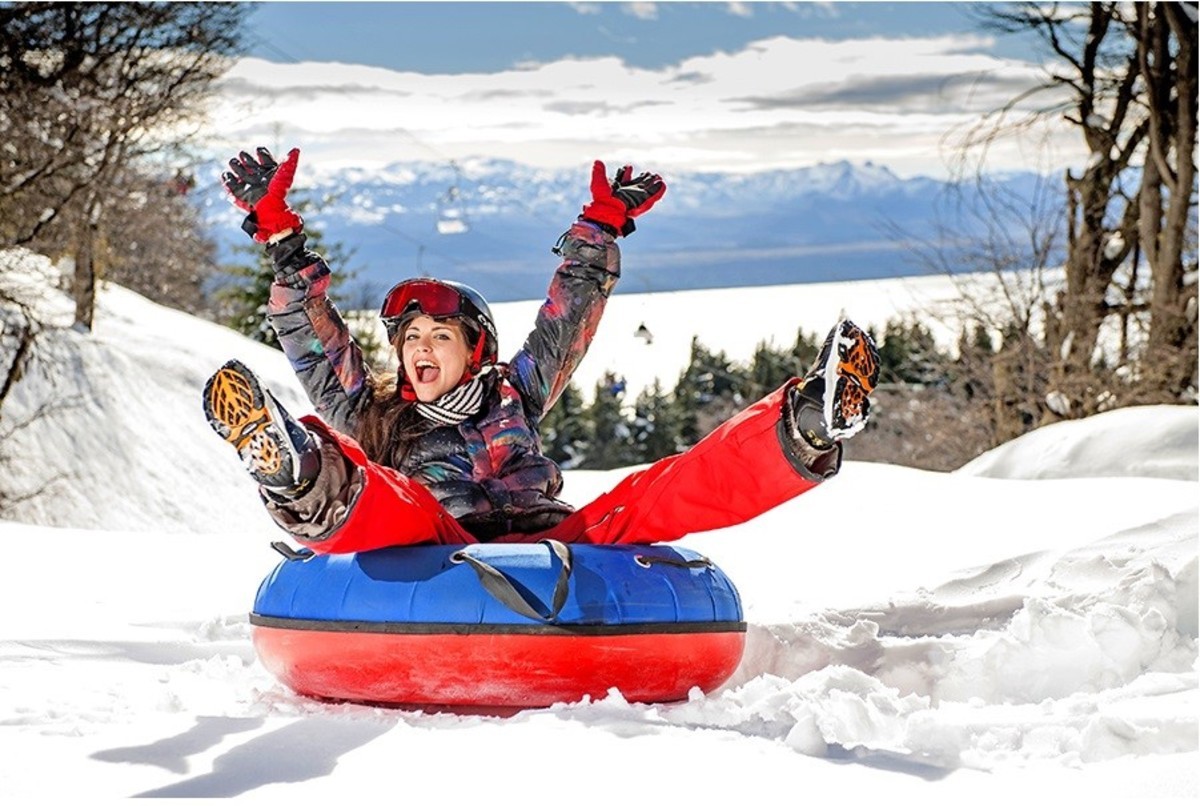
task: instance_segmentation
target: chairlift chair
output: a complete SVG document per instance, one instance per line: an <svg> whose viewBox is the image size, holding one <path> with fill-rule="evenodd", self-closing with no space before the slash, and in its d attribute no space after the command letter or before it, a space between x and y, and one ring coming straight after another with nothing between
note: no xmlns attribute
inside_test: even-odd
<svg viewBox="0 0 1200 806"><path fill-rule="evenodd" d="M461 202L461 193L457 184L452 184L444 194L438 198L436 228L438 233L442 235L464 234L471 229ZM459 172L458 167L452 163L456 176Z"/></svg>

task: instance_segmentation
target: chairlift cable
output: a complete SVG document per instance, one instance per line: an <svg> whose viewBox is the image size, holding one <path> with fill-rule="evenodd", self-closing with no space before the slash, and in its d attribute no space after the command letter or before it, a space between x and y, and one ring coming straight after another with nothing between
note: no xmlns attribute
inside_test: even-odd
<svg viewBox="0 0 1200 806"><path fill-rule="evenodd" d="M253 40L252 44L257 44L268 50L273 52L280 56L286 61L293 63L299 63L303 60L286 51L264 36L260 32L253 35Z"/></svg>

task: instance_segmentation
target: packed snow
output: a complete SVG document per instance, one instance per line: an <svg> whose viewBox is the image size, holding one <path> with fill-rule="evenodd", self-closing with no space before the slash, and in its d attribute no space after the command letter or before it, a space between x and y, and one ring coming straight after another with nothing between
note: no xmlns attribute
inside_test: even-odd
<svg viewBox="0 0 1200 806"><path fill-rule="evenodd" d="M322 703L298 697L274 680L254 658L247 615L259 582L279 560L267 543L279 538L231 450L208 431L198 401L204 378L231 356L247 362L299 413L308 407L283 356L223 328L159 306L119 287L102 287L93 334L70 330L72 302L53 286L58 268L25 252L0 253L0 279L56 327L42 331L40 355L12 390L0 420L6 489L41 494L8 506L0 525L6 560L0 568L0 793L6 802L94 802L134 796L369 799L524 802L544 794L582 803L729 802L1110 802L1158 798L1193 799L1200 795L1197 675L1197 407L1132 408L1042 429L989 452L954 474L851 461L837 478L749 523L683 541L719 564L739 586L749 625L747 652L732 679L720 690L673 704L629 705L620 694L502 716ZM697 293L615 297L587 365L621 365L674 379L687 356L629 352L628 323L653 316L655 334L687 341L699 321L707 344L749 357L721 336L822 331L839 309L878 325L893 311L900 281L787 288L813 307L788 318L774 306L781 289L738 290L753 304L720 329L694 314ZM625 471L567 473L566 496L580 504L614 484ZM508 339L523 337L531 307L517 302L497 313ZM9 361L12 329L1 343Z"/></svg>

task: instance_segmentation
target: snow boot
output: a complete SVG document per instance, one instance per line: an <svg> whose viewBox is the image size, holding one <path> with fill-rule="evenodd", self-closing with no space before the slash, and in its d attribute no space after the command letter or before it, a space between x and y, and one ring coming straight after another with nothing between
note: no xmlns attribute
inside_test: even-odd
<svg viewBox="0 0 1200 806"><path fill-rule="evenodd" d="M206 382L203 394L204 411L210 425L222 438L233 446L252 477L269 492L284 498L298 498L311 487L319 469L320 459L318 442L304 427L292 418L252 372L239 361L230 360Z"/></svg>
<svg viewBox="0 0 1200 806"><path fill-rule="evenodd" d="M874 342L867 333L847 319L842 319L831 330L814 365L803 379L790 390L791 423L794 434L818 450L828 449L837 441L851 437L865 427L870 409L869 395L877 385L879 373L879 356Z"/></svg>

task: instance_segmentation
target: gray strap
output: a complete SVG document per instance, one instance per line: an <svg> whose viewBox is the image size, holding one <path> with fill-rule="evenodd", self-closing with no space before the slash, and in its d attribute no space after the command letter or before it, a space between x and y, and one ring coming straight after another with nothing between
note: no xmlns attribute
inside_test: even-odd
<svg viewBox="0 0 1200 806"><path fill-rule="evenodd" d="M290 545L283 541L273 541L270 545L276 551L290 561L306 561L315 556L315 552L308 548L295 549Z"/></svg>
<svg viewBox="0 0 1200 806"><path fill-rule="evenodd" d="M473 568L485 590L504 605L515 612L532 620L550 622L556 619L567 599L570 575L572 570L570 549L564 544L554 540L542 540L560 560L560 569L551 600L551 607L548 614L539 613L541 603L527 597L519 591L505 574L493 566L474 556L464 549L454 553L450 558L452 562L465 562Z"/></svg>
<svg viewBox="0 0 1200 806"><path fill-rule="evenodd" d="M700 557L697 559L687 560L677 557L655 557L643 555L635 555L635 562L645 568L655 564L661 564L690 569L699 568L709 568L713 567L713 563L707 557Z"/></svg>

